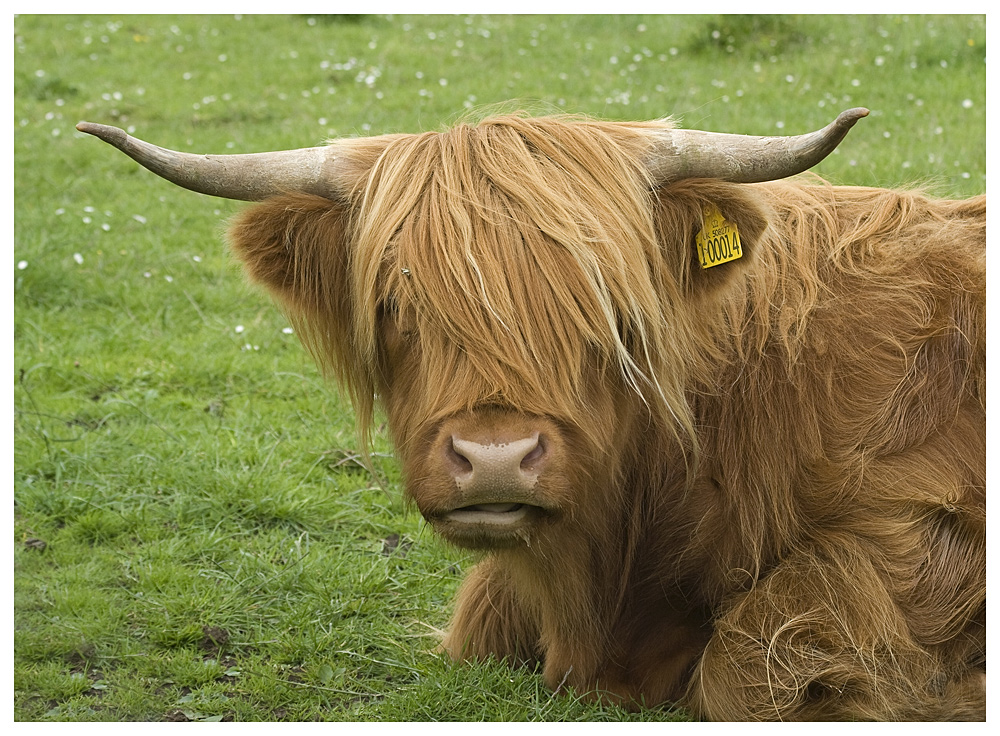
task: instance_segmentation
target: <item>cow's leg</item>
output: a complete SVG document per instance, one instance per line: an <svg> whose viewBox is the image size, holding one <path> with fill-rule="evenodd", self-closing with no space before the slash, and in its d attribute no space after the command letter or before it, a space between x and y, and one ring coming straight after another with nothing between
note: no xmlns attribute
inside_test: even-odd
<svg viewBox="0 0 1000 736"><path fill-rule="evenodd" d="M530 616L516 595L509 576L502 566L490 557L472 568L459 589L454 616L441 647L454 659L485 659L491 656L516 664L533 665L541 659L538 649L539 634L537 622Z"/></svg>
<svg viewBox="0 0 1000 736"><path fill-rule="evenodd" d="M922 720L981 719L985 717L984 671L947 673L937 658L913 642L905 621L864 550L840 539L840 544L793 554L753 588L732 601L716 620L715 630L690 682L686 703L697 716L717 720Z"/></svg>

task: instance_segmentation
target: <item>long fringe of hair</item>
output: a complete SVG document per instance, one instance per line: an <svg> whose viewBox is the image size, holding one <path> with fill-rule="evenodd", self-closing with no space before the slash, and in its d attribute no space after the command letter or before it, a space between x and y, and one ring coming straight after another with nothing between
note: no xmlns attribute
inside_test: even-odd
<svg viewBox="0 0 1000 736"><path fill-rule="evenodd" d="M613 370L681 440L692 445L695 431L685 392L692 326L678 283L664 271L649 184L637 163L647 142L640 128L589 121L510 115L435 133L399 138L383 148L352 211L351 263L355 345L371 366L377 362L380 309L415 306L417 323L433 323L420 334L425 368L442 367L457 345L480 379L481 390L464 395L468 402L501 401L521 410L576 417L585 381L587 356L593 356L600 371ZM444 396L428 397L427 405L440 404Z"/></svg>

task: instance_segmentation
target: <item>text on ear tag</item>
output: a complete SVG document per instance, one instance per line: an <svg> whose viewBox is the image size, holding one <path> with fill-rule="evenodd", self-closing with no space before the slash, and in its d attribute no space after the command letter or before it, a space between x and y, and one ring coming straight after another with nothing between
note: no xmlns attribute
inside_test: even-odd
<svg viewBox="0 0 1000 736"><path fill-rule="evenodd" d="M703 227L695 238L699 262L704 269L737 259L742 257L742 247L738 231L735 224L725 219L714 204L706 204L703 210Z"/></svg>

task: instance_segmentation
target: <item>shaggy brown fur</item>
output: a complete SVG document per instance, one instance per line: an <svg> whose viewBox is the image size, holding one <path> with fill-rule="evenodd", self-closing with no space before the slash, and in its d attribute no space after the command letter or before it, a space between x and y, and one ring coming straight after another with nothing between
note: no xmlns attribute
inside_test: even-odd
<svg viewBox="0 0 1000 736"><path fill-rule="evenodd" d="M413 501L454 542L487 550L461 589L445 647L455 658L496 657L543 666L546 682L630 705L678 702L699 717L718 719L983 719L985 708L985 198L941 202L915 192L833 187L819 181L740 185L692 179L653 189L639 164L648 141L644 125L508 116L439 133L358 140L345 155L356 168L344 202L289 192L247 210L233 225L230 242L250 274L284 304L314 356L350 389L364 429L377 402L387 414ZM442 514L459 505L447 458L455 436L499 444L534 433L544 438L545 460L535 488L538 515L515 535L452 536ZM702 272L692 248L705 202L715 204L742 234L745 258Z"/></svg>

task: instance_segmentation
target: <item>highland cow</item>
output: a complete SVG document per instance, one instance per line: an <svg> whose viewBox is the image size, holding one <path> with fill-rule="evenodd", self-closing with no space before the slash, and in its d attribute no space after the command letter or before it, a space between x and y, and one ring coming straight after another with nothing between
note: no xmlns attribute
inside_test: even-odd
<svg viewBox="0 0 1000 736"><path fill-rule="evenodd" d="M443 649L456 660L494 658L541 668L546 684L635 708L670 702L708 719L983 719L985 714L985 197L943 201L912 191L832 186L818 179L792 179L829 154L866 110L855 108L816 133L779 139L676 130L668 121L617 123L562 117L499 116L441 132L335 141L324 147L266 154L198 157L154 147L107 126L80 124L180 186L223 197L260 201L234 219L228 239L249 275L277 298L318 363L350 391L363 437L377 408L385 413L403 470L407 494L443 538L483 554L461 587Z"/></svg>

